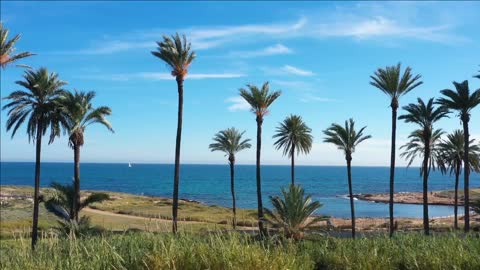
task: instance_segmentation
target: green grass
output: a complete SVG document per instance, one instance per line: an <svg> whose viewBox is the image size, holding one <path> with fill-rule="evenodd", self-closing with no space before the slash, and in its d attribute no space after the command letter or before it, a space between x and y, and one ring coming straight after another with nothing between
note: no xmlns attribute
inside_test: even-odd
<svg viewBox="0 0 480 270"><path fill-rule="evenodd" d="M52 237L41 239L35 253L30 252L29 239L3 240L0 249L0 269L188 269L343 269L480 269L480 242L478 235L460 236L449 234L426 237L419 234L401 234L392 239L383 236L368 238L361 238L356 240L325 237L300 242L284 241L276 237L270 240L259 241L245 235L217 232L206 234L198 234L184 233L179 235L144 233L113 234L73 239Z"/></svg>

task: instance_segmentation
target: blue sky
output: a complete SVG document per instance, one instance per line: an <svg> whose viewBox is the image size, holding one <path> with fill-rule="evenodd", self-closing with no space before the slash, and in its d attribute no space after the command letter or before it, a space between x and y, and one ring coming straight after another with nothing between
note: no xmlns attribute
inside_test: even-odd
<svg viewBox="0 0 480 270"><path fill-rule="evenodd" d="M262 160L266 164L288 164L289 160L273 148L272 136L278 123L291 113L301 115L313 130L314 146L309 156L299 156L297 163L308 165L344 165L344 159L340 151L322 142L322 131L332 123L353 117L359 126L368 125L366 132L374 137L356 149L353 165L389 165L389 158L391 113L388 98L378 90L369 85L369 77L376 68L400 63L413 67L413 72L422 74L424 83L401 100L401 106L420 98L438 97L439 90L453 87L450 82L468 79L472 90L480 87L480 80L471 78L480 68L478 22L480 18L480 2L425 2L344 2L260 2L206 2L202 3L182 2L11 2L1 1L1 20L12 34L21 33L23 37L17 45L18 51L29 51L39 54L21 62L34 67L45 66L69 83L66 89L93 90L98 93L94 105L109 105L114 112L110 118L115 135L100 126L90 126L86 132L86 143L82 150L82 162L149 162L172 163L174 158L177 104L176 84L165 64L150 54L163 34L186 33L197 55L185 81L184 120L182 150L182 161L186 163L225 163L227 159L220 153L212 153L207 149L212 137L219 130L233 126L246 131L246 137L254 138L256 129L254 116L238 95L238 89L249 83L259 85L268 80L272 90L282 90L283 94L273 105L264 123ZM6 114L1 112L1 158L5 161L34 161L34 144L29 144L23 128L12 140L5 130ZM43 148L43 160L71 162L73 154L64 137ZM10 67L1 71L1 97L19 88L13 83L22 76L22 68ZM397 145L402 145L415 126L398 121ZM474 137L480 138L480 112L478 108L472 112L471 131ZM449 132L460 127L459 121L453 114L451 119L443 120L436 125ZM254 164L255 153L253 148L237 155L237 163ZM397 157L397 163L401 165L406 162Z"/></svg>

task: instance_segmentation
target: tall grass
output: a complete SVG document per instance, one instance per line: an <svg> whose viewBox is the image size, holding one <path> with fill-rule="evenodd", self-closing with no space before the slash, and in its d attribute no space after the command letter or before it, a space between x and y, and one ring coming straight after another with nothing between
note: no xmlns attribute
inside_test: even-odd
<svg viewBox="0 0 480 270"><path fill-rule="evenodd" d="M83 238L67 239L52 236L41 240L35 252L30 252L29 239L20 238L11 240L3 240L0 249L0 269L213 269L383 269L480 269L480 240L475 236L464 237L452 235L426 237L416 234L399 235L392 239L384 237L361 238L356 240L326 237L300 242L273 240L258 241L247 235L212 233L207 235L189 234L182 234L175 236L168 234L137 233L91 236Z"/></svg>

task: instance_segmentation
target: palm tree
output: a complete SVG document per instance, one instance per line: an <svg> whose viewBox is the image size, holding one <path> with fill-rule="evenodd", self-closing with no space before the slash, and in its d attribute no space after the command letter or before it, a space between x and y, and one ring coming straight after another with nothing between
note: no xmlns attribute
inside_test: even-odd
<svg viewBox="0 0 480 270"><path fill-rule="evenodd" d="M322 132L327 136L324 138L324 142L331 143L335 145L340 150L344 152L347 165L347 170L350 202L351 212L352 234L352 238L355 238L355 215L352 185L351 167L352 155L354 153L356 146L365 140L372 137L369 135L364 135L363 132L367 126L361 128L358 132L355 129L355 125L354 121L351 117L349 120L345 121L344 127L338 124L333 123L329 128Z"/></svg>
<svg viewBox="0 0 480 270"><path fill-rule="evenodd" d="M461 83L453 82L456 90L445 89L440 92L445 96L438 99L437 103L449 110L458 112L463 125L464 139L464 155L463 159L464 167L464 186L465 208L465 215L464 220L465 224L464 228L465 232L468 232L470 228L470 217L469 210L470 212L469 197L469 162L468 153L470 153L469 146L469 129L470 111L480 103L480 89L478 89L471 94L469 88L467 79Z"/></svg>
<svg viewBox="0 0 480 270"><path fill-rule="evenodd" d="M20 59L31 56L36 54L28 52L22 52L14 55L16 41L17 42L21 38L20 34L18 34L11 39L7 40L8 38L9 30L5 28L1 22L0 24L0 65L3 69L9 64L15 62Z"/></svg>
<svg viewBox="0 0 480 270"><path fill-rule="evenodd" d="M410 167L411 165L417 157L422 157L425 153L425 138L423 129L419 129L412 132L408 137L410 140L404 145L399 148L405 150L399 155L404 158L408 161L407 167ZM444 159L440 145L441 137L444 133L441 129L437 129L432 132L429 145L430 155L428 158L428 166L426 171L428 175L431 170L436 170L437 168L444 173L446 170ZM420 176L423 176L426 169L422 166L420 169Z"/></svg>
<svg viewBox="0 0 480 270"><path fill-rule="evenodd" d="M268 113L268 109L271 104L281 95L281 91L269 92L269 83L265 82L261 88L251 84L247 85L248 90L242 88L239 90L240 96L244 98L248 103L251 107L251 111L256 115L257 129L256 163L256 182L257 186L258 218L259 229L261 236L265 236L266 231L263 225L263 207L261 191L261 172L260 168L261 148L261 141L262 127L264 116Z"/></svg>
<svg viewBox="0 0 480 270"><path fill-rule="evenodd" d="M56 182L52 182L50 186L52 188L52 192L49 199L45 203L46 209L63 219L67 221L74 220L72 213L75 213L75 208L74 210L73 205L76 199L76 193L74 185L70 184L66 184L64 185ZM90 194L78 204L77 210L79 211L88 206L94 203L101 202L110 199L109 195L105 193L99 192Z"/></svg>
<svg viewBox="0 0 480 270"><path fill-rule="evenodd" d="M81 217L80 220L75 220L71 213L75 213L74 203L76 199L75 187L71 184L62 185L54 181L50 186L53 189L49 199L45 202L45 206L48 211L54 214L61 219L59 222L60 227L58 229L63 233L67 235L80 233L84 230L90 230L90 220L88 216ZM97 193L90 193L85 199L78 204L77 210L79 211L84 208L89 206L94 203L98 203L110 199L109 195L105 193Z"/></svg>
<svg viewBox="0 0 480 270"><path fill-rule="evenodd" d="M462 130L456 130L452 133L447 135L447 139L442 141L439 145L442 157L444 163L446 168L450 171L450 175L454 174L455 176L454 208L454 228L458 230L458 192L459 178L463 164L464 139L464 135ZM471 169L477 172L480 172L480 145L474 145L474 139L470 140L469 155L469 160Z"/></svg>
<svg viewBox="0 0 480 270"><path fill-rule="evenodd" d="M236 200L235 196L234 175L235 154L242 150L250 148L251 144L249 143L250 139L246 139L242 140L242 137L245 132L239 132L236 128L232 127L221 131L216 134L213 139L214 143L210 144L209 147L212 151L220 151L225 153L228 158L229 164L230 166L231 190L233 209L233 228L236 229Z"/></svg>
<svg viewBox="0 0 480 270"><path fill-rule="evenodd" d="M111 125L105 117L111 114L111 109L105 106L94 108L91 102L95 96L95 92L79 92L75 91L74 93L69 92L65 92L59 99L60 108L66 123L65 127L69 134L69 146L74 150L74 175L75 197L71 210L70 217L78 222L78 216L80 201L80 149L84 144L84 134L86 127L92 124L98 123L104 126L113 133Z"/></svg>
<svg viewBox="0 0 480 270"><path fill-rule="evenodd" d="M58 106L56 101L63 92L62 87L67 83L60 80L56 73L49 74L47 68L41 68L38 70L26 70L21 81L15 82L26 90L18 90L13 92L5 98L12 101L4 106L3 110L8 109L8 119L6 123L7 132L12 129L12 139L20 126L27 120L27 132L29 141L33 139L36 144L35 184L32 235L32 249L34 249L37 241L38 216L39 208L40 167L42 138L50 127L50 135L49 144L53 142L55 137L60 135L60 124L62 120L58 113Z"/></svg>
<svg viewBox="0 0 480 270"><path fill-rule="evenodd" d="M324 217L315 217L308 220L316 210L320 208L323 205L317 201L312 201L311 196L309 195L305 197L304 190L301 186L290 185L288 189L282 188L283 199L277 196L271 196L269 197L274 210L272 211L266 208L264 209L267 217L266 221L274 226L282 228L286 237L290 238L299 239L303 238L303 232L317 222L324 219Z"/></svg>
<svg viewBox="0 0 480 270"><path fill-rule="evenodd" d="M395 153L396 149L396 132L397 110L399 106L399 99L404 95L423 83L420 79L422 75L415 75L411 74L411 68L407 67L401 76L401 64L399 63L395 66L385 67L385 69L379 68L374 74L374 76L369 76L372 80L370 84L379 89L390 98L390 106L392 110L392 122L390 168L390 189L389 212L390 237L392 237L394 232L393 200L394 194Z"/></svg>
<svg viewBox="0 0 480 270"><path fill-rule="evenodd" d="M448 112L444 107L434 108L433 103L434 101L432 97L426 105L422 99L418 98L416 104L411 103L403 108L407 113L398 117L408 123L412 123L416 124L420 127L422 140L424 147L422 170L423 180L423 215L424 233L429 236L428 202L428 183L429 169L432 149L430 148L434 133L433 124L437 121L446 116Z"/></svg>
<svg viewBox="0 0 480 270"><path fill-rule="evenodd" d="M188 71L190 65L196 56L195 52L191 50L191 44L187 40L184 34L182 39L178 33L171 37L163 36L163 41L157 42L158 46L157 50L150 53L164 61L172 69L171 73L176 79L178 91L178 116L176 140L175 156L174 180L172 214L172 230L175 235L177 231L178 194L179 190L180 158L181 138L183 114L183 83Z"/></svg>
<svg viewBox="0 0 480 270"><path fill-rule="evenodd" d="M274 144L277 150L283 148L283 155L288 155L291 159L291 184L295 185L294 181L295 177L294 168L294 164L295 149L298 149L297 154L303 153L308 154L312 147L312 143L313 137L311 134L311 129L303 121L301 117L297 115L291 115L285 119L276 130L276 134L272 138L279 138Z"/></svg>

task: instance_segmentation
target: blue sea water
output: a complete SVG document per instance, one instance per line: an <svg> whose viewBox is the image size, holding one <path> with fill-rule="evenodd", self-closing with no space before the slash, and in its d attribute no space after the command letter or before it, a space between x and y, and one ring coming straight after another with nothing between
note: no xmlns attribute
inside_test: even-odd
<svg viewBox="0 0 480 270"><path fill-rule="evenodd" d="M81 189L116 191L147 195L168 197L172 196L173 164L132 164L132 168L126 164L81 163ZM350 217L349 201L345 196L348 192L346 168L342 166L296 166L296 183L302 185L313 198L324 205L317 213L339 217ZM196 200L212 205L231 206L229 165L200 165L186 164L181 166L180 180L180 197ZM352 167L354 193L383 193L388 192L389 167ZM247 208L256 208L256 185L254 165L236 165L236 190L238 207ZM290 182L290 167L264 165L262 169L262 190L265 207L270 207L268 196L279 195L281 187L287 186ZM22 162L1 162L1 185L34 185L34 163ZM72 181L73 171L73 163L41 163L41 186L46 187L53 181L66 183ZM395 192L423 190L418 168L396 168ZM355 204L357 217L388 217L388 204L355 200ZM429 191L454 188L454 177L436 172L432 172L429 179ZM395 217L422 217L422 205L395 204ZM449 206L430 206L430 217L453 215L453 208ZM471 187L480 187L480 174L471 174Z"/></svg>

